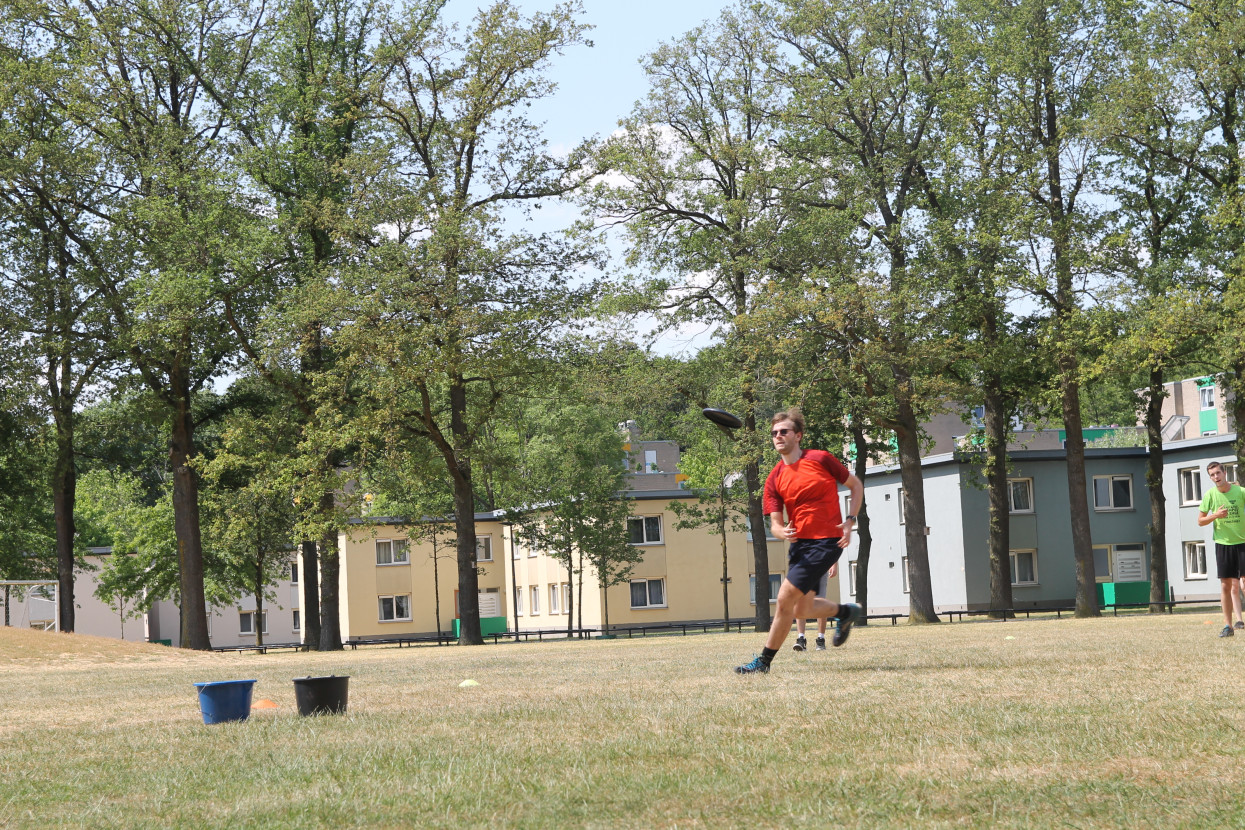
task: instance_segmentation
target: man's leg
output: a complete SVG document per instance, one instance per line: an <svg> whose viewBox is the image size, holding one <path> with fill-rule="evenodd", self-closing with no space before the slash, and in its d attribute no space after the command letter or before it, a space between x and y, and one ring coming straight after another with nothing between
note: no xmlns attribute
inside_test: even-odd
<svg viewBox="0 0 1245 830"><path fill-rule="evenodd" d="M1239 595L1235 590L1238 581L1236 577L1221 579L1221 604L1225 621L1225 628L1220 636L1232 636L1232 617L1234 610L1239 614Z"/></svg>

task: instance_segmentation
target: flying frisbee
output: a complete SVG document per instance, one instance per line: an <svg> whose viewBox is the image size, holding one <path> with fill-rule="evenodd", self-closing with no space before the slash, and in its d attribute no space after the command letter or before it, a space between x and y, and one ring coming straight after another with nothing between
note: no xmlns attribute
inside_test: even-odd
<svg viewBox="0 0 1245 830"><path fill-rule="evenodd" d="M702 413L706 418L720 427L727 429L733 429L741 427L743 423L741 419L735 415L723 409L711 408L703 408Z"/></svg>

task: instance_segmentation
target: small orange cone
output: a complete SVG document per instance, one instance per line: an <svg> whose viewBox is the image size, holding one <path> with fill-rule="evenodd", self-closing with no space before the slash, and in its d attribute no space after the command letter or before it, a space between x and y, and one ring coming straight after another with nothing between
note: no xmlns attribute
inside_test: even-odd
<svg viewBox="0 0 1245 830"><path fill-rule="evenodd" d="M278 705L274 702L268 699L262 699L253 703L252 709L273 709L278 708Z"/></svg>

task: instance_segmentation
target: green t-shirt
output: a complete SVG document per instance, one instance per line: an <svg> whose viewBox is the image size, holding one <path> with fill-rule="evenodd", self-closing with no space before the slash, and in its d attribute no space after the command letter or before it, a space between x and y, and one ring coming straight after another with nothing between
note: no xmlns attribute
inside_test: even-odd
<svg viewBox="0 0 1245 830"><path fill-rule="evenodd" d="M1228 515L1224 518L1215 520L1213 538L1216 543L1225 544L1245 544L1245 490L1235 484L1231 484L1227 493L1222 493L1215 487L1203 496L1200 506L1200 512L1207 514L1213 513L1225 506L1228 510Z"/></svg>

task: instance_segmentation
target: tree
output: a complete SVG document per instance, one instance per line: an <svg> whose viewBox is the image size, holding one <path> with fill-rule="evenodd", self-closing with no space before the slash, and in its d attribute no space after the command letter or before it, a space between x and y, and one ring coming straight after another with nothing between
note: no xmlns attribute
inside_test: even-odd
<svg viewBox="0 0 1245 830"><path fill-rule="evenodd" d="M110 347L108 320L91 277L82 271L91 266L80 256L73 238L92 237L94 216L99 207L99 188L81 178L97 161L81 144L81 132L65 122L39 93L40 87L65 73L64 55L33 34L33 28L18 15L0 34L0 142L0 250L4 254L0 272L0 299L13 313L13 332L21 331L39 351L43 383L40 387L52 419L55 453L50 473L59 587L59 631L75 631L74 572L75 563L76 411L116 355Z"/></svg>
<svg viewBox="0 0 1245 830"><path fill-rule="evenodd" d="M108 160L90 173L108 189L92 213L108 231L95 240L76 235L63 199L28 176L22 183L50 207L60 230L76 244L109 317L119 347L170 413L169 449L183 610L182 646L209 649L197 481L189 462L195 455L194 395L226 368L237 347L220 312L229 281L255 268L257 209L230 174L226 112L209 101L235 96L249 80L252 35L264 11L241 0L198 0L190 3L153 5L145 0L116 0L100 5L69 0L23 7L23 22L67 55L65 75L42 80L38 93L55 108L52 114L86 137L94 157Z"/></svg>
<svg viewBox="0 0 1245 830"><path fill-rule="evenodd" d="M263 645L263 627L264 601L271 596L271 585L288 572L293 556L293 532L298 513L291 497L292 489L284 459L289 454L291 442L283 410L272 410L257 417L243 411L232 418L223 433L222 446L215 456L202 465L201 474L207 487L205 504L215 557L225 565L231 582L254 598L256 645Z"/></svg>
<svg viewBox="0 0 1245 830"><path fill-rule="evenodd" d="M630 501L622 495L625 485L623 438L608 415L584 405L555 399L533 412L533 430L520 461L526 482L525 511L517 520L520 534L529 546L545 551L567 571L571 605L568 611L568 637L573 634L576 606L580 608L580 626L582 630L582 586L586 566L595 571L605 602L604 629L608 631L608 588L628 577L633 565L642 559L642 552L629 543L627 521L630 515ZM573 601L578 585L581 602Z"/></svg>
<svg viewBox="0 0 1245 830"><path fill-rule="evenodd" d="M481 10L463 38L435 19L439 2L391 12L382 20L377 57L385 81L370 90L382 114L392 176L377 215L383 231L361 255L365 265L345 275L333 344L344 354L337 369L381 416L386 434L421 437L434 448L453 486L462 644L481 644L476 565L474 453L500 403L537 380L569 322L582 315L593 286L571 284L575 269L589 261L589 252L574 239L509 230L502 209L533 204L571 191L582 177L583 152L554 156L524 112L529 104L553 91L543 73L553 55L584 40L575 5L564 5L525 20L505 1Z"/></svg>
<svg viewBox="0 0 1245 830"><path fill-rule="evenodd" d="M697 502L674 501L667 507L677 516L676 529L712 528L720 538L722 552L723 630L730 631L729 584L731 580L728 564L728 528L736 533L747 532L748 499L743 487L743 477L738 468L741 463L729 453L725 437L718 434L694 447L683 451L680 456L680 470L688 476L688 484L697 494Z"/></svg>
<svg viewBox="0 0 1245 830"><path fill-rule="evenodd" d="M1121 281L1123 336L1115 340L1102 357L1112 373L1132 381L1136 375L1119 371L1118 366L1134 366L1142 369L1144 392L1134 404L1145 423L1148 449L1146 481L1151 511L1150 550L1166 551L1166 507L1163 489L1164 443L1162 408L1169 371L1204 349L1205 312L1200 301L1207 273L1214 270L1209 183L1198 171L1212 137L1205 119L1189 117L1198 107L1197 83L1179 66L1180 45L1173 43L1171 9L1158 5L1146 7L1144 16L1118 28L1121 52L1129 57L1128 71L1117 81L1099 109L1098 128L1115 154L1108 191L1120 204L1108 240ZM1150 612L1164 611L1167 557L1154 554L1150 571Z"/></svg>
<svg viewBox="0 0 1245 830"><path fill-rule="evenodd" d="M947 395L946 370L958 351L943 319L948 294L916 232L939 206L920 197L936 156L937 120L950 63L942 6L922 0L881 0L852 6L833 7L817 2L790 2L773 24L778 37L793 50L795 59L777 67L793 94L786 110L784 149L798 163L800 187L794 195L805 207L803 237L817 243L801 245L806 281L789 286L787 296L801 298L795 309L804 324L825 339L835 367L847 356L845 372L869 397L869 420L894 433L904 493L905 537L910 579L910 621L937 623L930 574L921 459L921 420L941 408ZM851 254L853 241L866 255ZM838 240L838 247L824 245L824 239Z"/></svg>
<svg viewBox="0 0 1245 830"><path fill-rule="evenodd" d="M640 287L633 310L656 311L663 331L694 321L711 326L726 359L722 383L737 382L736 391L714 405L738 407L745 425L736 434L751 453L742 467L752 527L764 527L759 462L767 436L762 435L768 398L764 387L769 368L756 359L743 324L763 301L765 285L786 271L776 240L788 229L789 219L780 196L783 173L771 142L778 134L774 116L783 96L765 75L774 47L753 11L734 9L659 48L643 61L650 87L648 95L621 124L621 130L601 145L597 155L612 177L597 184L590 198L599 213L627 229L630 262L646 263L654 273ZM757 576L756 629L762 632L770 627L769 558L764 533L753 536L753 562Z"/></svg>

